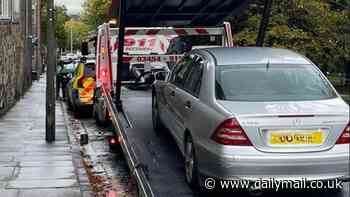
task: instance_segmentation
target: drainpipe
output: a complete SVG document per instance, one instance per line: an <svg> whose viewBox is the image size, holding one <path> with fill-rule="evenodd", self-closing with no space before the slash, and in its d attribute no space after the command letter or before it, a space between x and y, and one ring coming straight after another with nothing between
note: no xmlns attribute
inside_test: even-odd
<svg viewBox="0 0 350 197"><path fill-rule="evenodd" d="M37 39L36 56L36 67L37 77L39 77L40 76L42 72L41 67L42 69L41 48L41 0L37 0L36 9L36 35Z"/></svg>
<svg viewBox="0 0 350 197"><path fill-rule="evenodd" d="M29 73L30 79L32 79L32 71L33 73L32 65L33 61L32 63L33 48L32 45L33 31L33 27L32 16L33 18L32 11L32 0L27 0L26 3L26 13L27 29L26 34L27 52L25 62L27 66Z"/></svg>

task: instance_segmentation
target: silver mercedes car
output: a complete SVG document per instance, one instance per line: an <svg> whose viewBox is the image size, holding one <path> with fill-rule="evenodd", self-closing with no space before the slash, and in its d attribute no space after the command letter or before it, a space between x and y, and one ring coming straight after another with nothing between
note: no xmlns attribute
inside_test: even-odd
<svg viewBox="0 0 350 197"><path fill-rule="evenodd" d="M152 104L153 126L156 131L164 131L166 127L174 138L185 158L185 173L187 182L193 186L199 184L202 176L228 180L235 179L256 180L265 178L321 180L338 179L349 181L349 144L350 138L349 105L345 103L327 79L315 65L307 58L289 50L281 49L248 47L246 48L215 48L195 50L184 56L182 60L176 65L165 81L156 81L153 87Z"/></svg>

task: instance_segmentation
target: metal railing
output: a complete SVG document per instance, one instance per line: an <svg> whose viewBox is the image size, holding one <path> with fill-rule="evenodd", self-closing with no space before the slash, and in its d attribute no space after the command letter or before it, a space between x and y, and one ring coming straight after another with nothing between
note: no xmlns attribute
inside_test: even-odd
<svg viewBox="0 0 350 197"><path fill-rule="evenodd" d="M106 92L104 88L102 86L102 90L104 95L104 99L108 109L111 115L112 124L113 124L116 133L121 140L121 146L126 159L130 170L135 177L137 181L139 190L139 196L146 197L154 197L154 195L148 180L146 176L146 174L135 152L134 148L129 140L124 127L122 126L122 122L119 118L118 113L119 113L115 106L114 106L112 98L110 94Z"/></svg>

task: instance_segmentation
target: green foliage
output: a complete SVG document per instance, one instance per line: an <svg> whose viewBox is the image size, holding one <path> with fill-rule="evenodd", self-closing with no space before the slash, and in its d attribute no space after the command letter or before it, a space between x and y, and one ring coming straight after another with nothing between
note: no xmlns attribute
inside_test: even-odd
<svg viewBox="0 0 350 197"><path fill-rule="evenodd" d="M78 20L73 20L67 13L67 9L64 5L60 6L55 5L55 33L57 45L57 48L64 49L70 49L70 34L72 28L73 34L73 49L79 49L81 44L80 44L83 39L87 36L89 30L87 25L82 22ZM42 28L43 44L47 47L47 22L48 18L47 13L47 0L43 0L42 3L42 14L43 18L42 23Z"/></svg>
<svg viewBox="0 0 350 197"><path fill-rule="evenodd" d="M83 22L87 24L88 25L90 30L96 30L98 26L109 20L108 12L112 2L112 0L85 0L83 7L82 18Z"/></svg>
<svg viewBox="0 0 350 197"><path fill-rule="evenodd" d="M270 21L265 42L265 46L273 47L288 48L299 52L307 56L324 70L331 71L342 72L347 64L350 60L350 0L297 0L293 1L287 0L274 1L272 9ZM263 0L257 0L255 4L252 4L246 13L240 18L235 18L234 23L241 23L236 30L235 38L239 43L243 41L249 45L255 45L257 35L261 17Z"/></svg>
<svg viewBox="0 0 350 197"><path fill-rule="evenodd" d="M89 30L88 26L84 23L82 21L76 20L69 20L71 21L67 21L64 26L66 36L67 34L68 36L67 42L70 42L71 36L70 36L72 32L73 42L73 48L76 49L80 49L82 41L88 36Z"/></svg>
<svg viewBox="0 0 350 197"><path fill-rule="evenodd" d="M55 25L56 29L56 37L58 48L65 48L66 46L66 42L68 35L66 32L65 25L66 22L70 20L70 18L67 14L67 10L65 6L56 6L56 21Z"/></svg>
<svg viewBox="0 0 350 197"><path fill-rule="evenodd" d="M55 6L55 33L57 45L58 48L65 48L67 41L67 36L64 25L70 18L67 13L67 8L64 6ZM42 27L43 43L46 47L47 45L47 24L48 20L47 7L47 1L44 1L42 7Z"/></svg>

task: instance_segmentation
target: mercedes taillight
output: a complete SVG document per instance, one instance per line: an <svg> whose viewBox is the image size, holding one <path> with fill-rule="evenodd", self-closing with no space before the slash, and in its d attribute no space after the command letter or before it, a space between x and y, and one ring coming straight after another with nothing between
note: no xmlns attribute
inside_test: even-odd
<svg viewBox="0 0 350 197"><path fill-rule="evenodd" d="M350 122L349 122L343 131L341 135L338 139L336 143L337 144L349 144L350 142Z"/></svg>
<svg viewBox="0 0 350 197"><path fill-rule="evenodd" d="M252 146L252 144L249 139L242 127L240 125L238 121L234 118L225 121L219 125L219 126L214 133L212 137L213 140L220 144L225 145L247 146Z"/></svg>

